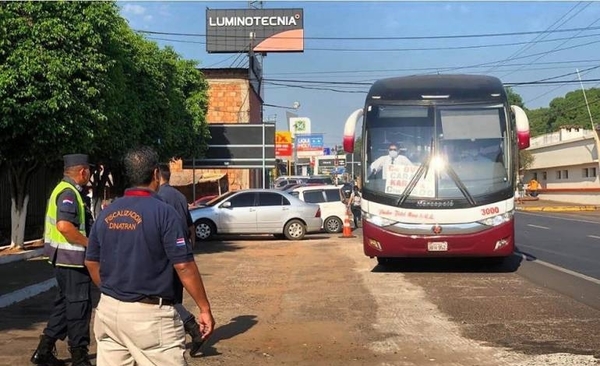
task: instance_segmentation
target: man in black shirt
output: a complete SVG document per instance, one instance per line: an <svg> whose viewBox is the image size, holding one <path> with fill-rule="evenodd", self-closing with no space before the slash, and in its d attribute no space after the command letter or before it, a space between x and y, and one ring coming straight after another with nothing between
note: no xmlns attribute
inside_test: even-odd
<svg viewBox="0 0 600 366"><path fill-rule="evenodd" d="M175 208L189 232L189 237L192 248L195 246L195 228L188 207L186 197L179 191L169 184L171 175L169 164L159 164L160 176L160 185L158 193L159 197L165 202ZM192 343L190 351L190 355L194 357L198 356L200 348L203 342L201 334L194 316L183 306L183 287L178 279L179 278L175 278L176 294L176 302L175 307L183 321L186 333L190 335L192 339Z"/></svg>

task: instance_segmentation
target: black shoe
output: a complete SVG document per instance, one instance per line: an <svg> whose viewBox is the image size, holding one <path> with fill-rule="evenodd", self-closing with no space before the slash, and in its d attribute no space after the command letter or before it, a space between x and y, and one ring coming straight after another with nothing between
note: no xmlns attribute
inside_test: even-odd
<svg viewBox="0 0 600 366"><path fill-rule="evenodd" d="M36 350L32 356L30 362L35 365L46 366L65 366L65 362L56 358L56 346L55 348L56 339L54 339L45 335L40 335L40 341Z"/></svg>
<svg viewBox="0 0 600 366"><path fill-rule="evenodd" d="M191 319L184 323L185 332L191 336L192 340L190 351L190 357L199 357L203 354L199 351L205 340L202 339L202 334L200 331L199 326L194 317L191 318Z"/></svg>
<svg viewBox="0 0 600 366"><path fill-rule="evenodd" d="M72 366L92 366L91 362L89 361L88 354L88 350L87 346L80 346L82 347L78 347L70 348Z"/></svg>

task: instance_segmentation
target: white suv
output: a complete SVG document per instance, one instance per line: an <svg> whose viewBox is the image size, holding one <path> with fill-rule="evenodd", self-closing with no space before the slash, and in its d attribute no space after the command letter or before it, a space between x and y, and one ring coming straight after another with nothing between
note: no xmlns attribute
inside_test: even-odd
<svg viewBox="0 0 600 366"><path fill-rule="evenodd" d="M347 207L343 202L344 196L340 186L328 185L312 185L308 186L300 187L294 189L289 193L308 203L317 203L321 209L321 216L323 219L323 230L329 233L338 233L342 231L344 220L347 214Z"/></svg>

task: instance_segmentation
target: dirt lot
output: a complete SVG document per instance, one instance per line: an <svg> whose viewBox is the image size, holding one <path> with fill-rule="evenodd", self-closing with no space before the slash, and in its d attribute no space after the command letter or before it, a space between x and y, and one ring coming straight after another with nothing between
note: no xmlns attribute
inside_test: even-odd
<svg viewBox="0 0 600 366"><path fill-rule="evenodd" d="M204 245L196 257L205 281L217 323L216 331L204 349L205 357L189 360L190 365L328 365L335 366L372 365L446 365L500 365L513 366L570 365L585 366L598 364L587 349L599 345L598 328L600 316L597 312L527 283L515 273L430 273L420 270L409 272L379 269L374 260L364 257L359 239L341 239L337 236L317 235L300 242L281 241L263 237L216 241ZM44 294L4 311L5 317L0 323L0 365L26 365L46 319L51 295ZM557 327L557 321L544 323L544 317L551 317L550 310L558 304L568 308L558 315L563 320L558 326L577 324L576 331L565 333L556 328L549 340L546 329ZM546 347L515 347L519 343L529 340L493 330L504 322L511 331L525 335L532 343L546 341ZM570 347L569 353L549 343L562 340L569 339L571 344L586 343L584 348ZM525 321L513 322L515 315L530 318L537 313L546 315L534 319L537 328L531 328ZM498 297L498 292L508 286L520 289L515 295ZM505 311L505 315L487 322L488 314L518 307L520 311ZM61 357L67 357L66 348L61 344L59 351ZM538 307L527 307L533 300L537 300ZM460 301L461 296L469 297L470 301Z"/></svg>

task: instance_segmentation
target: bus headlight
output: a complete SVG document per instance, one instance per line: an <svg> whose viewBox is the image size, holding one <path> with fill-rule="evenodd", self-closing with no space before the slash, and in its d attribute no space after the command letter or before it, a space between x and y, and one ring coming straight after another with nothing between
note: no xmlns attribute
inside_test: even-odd
<svg viewBox="0 0 600 366"><path fill-rule="evenodd" d="M514 215L514 211L510 211L503 214L487 218L477 222L484 225L489 226L497 226L510 221Z"/></svg>
<svg viewBox="0 0 600 366"><path fill-rule="evenodd" d="M376 215L365 213L363 213L364 217L366 221L380 227L388 226L392 225L396 223L396 221L390 220Z"/></svg>

